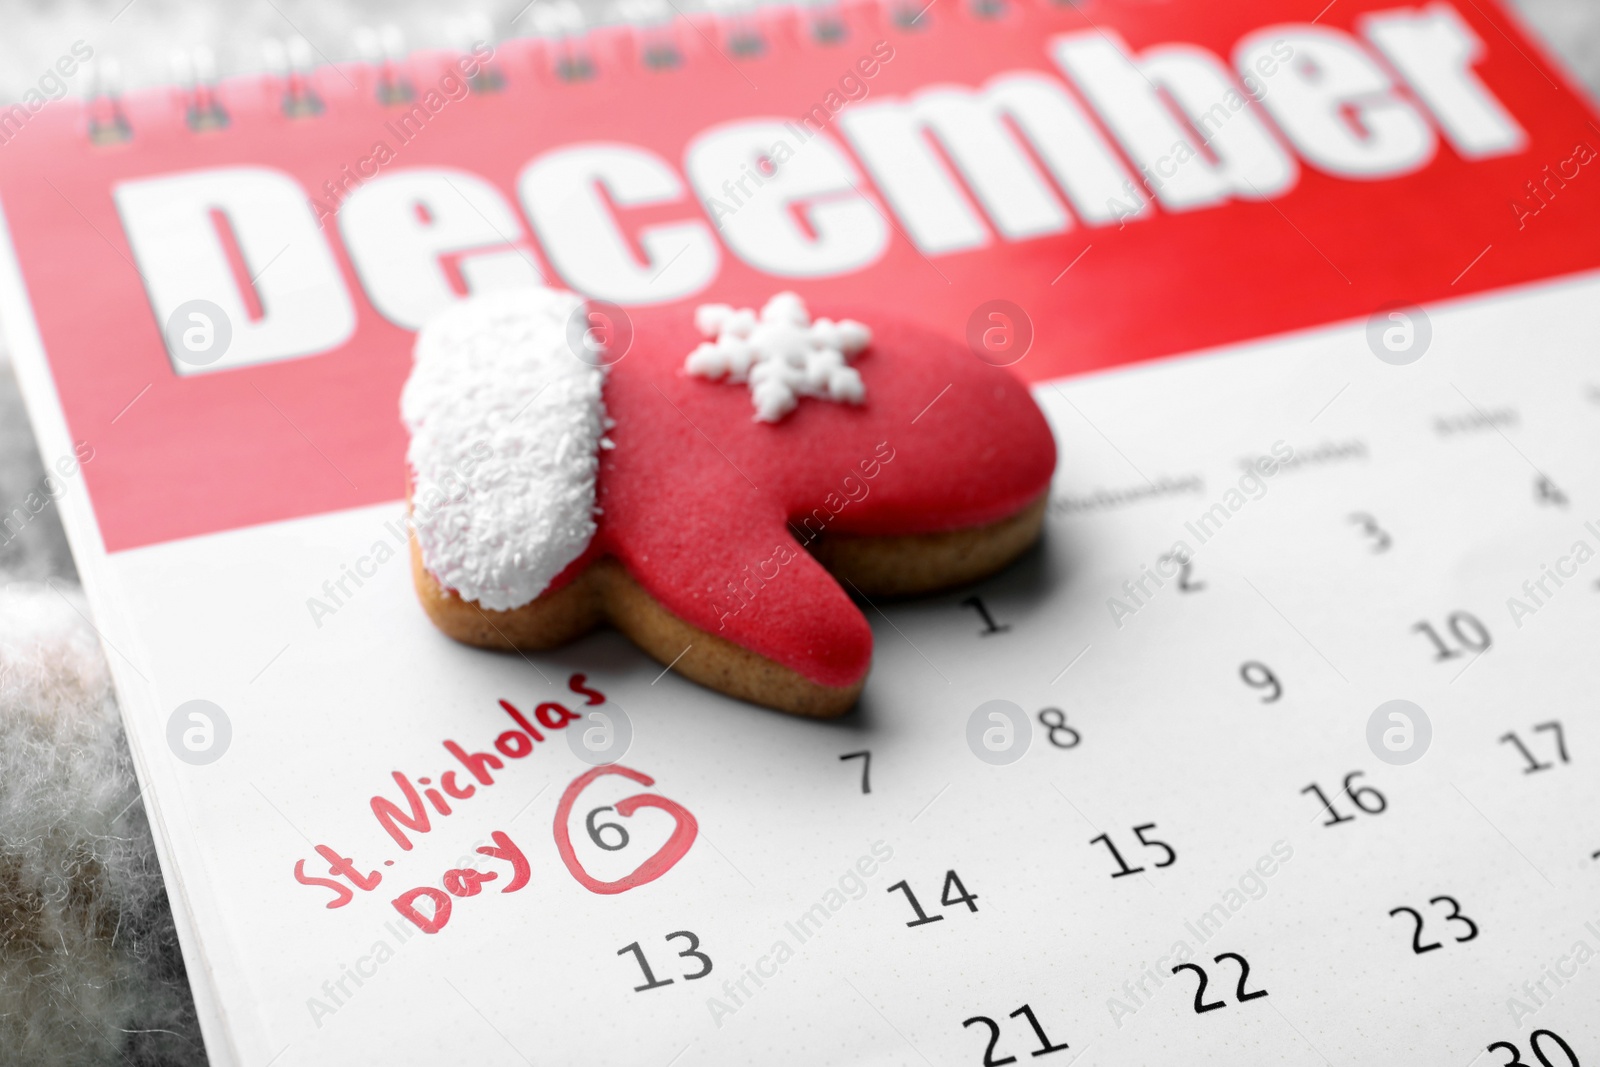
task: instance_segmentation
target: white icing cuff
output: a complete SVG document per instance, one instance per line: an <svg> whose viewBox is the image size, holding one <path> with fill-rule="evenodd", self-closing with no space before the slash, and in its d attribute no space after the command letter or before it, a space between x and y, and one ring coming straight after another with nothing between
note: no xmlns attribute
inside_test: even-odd
<svg viewBox="0 0 1600 1067"><path fill-rule="evenodd" d="M401 395L401 414L411 436L407 456L412 476L412 520L425 566L443 586L488 609L509 610L529 603L547 589L551 581L585 550L596 532L595 505L599 450L611 444L603 437L610 424L601 399L605 368L577 358L569 344L569 322L583 301L569 292L529 288L468 298L429 320L417 335L412 372Z"/></svg>
<svg viewBox="0 0 1600 1067"><path fill-rule="evenodd" d="M710 340L699 345L686 359L684 370L691 375L737 383L748 382L757 421L778 422L793 410L802 396L860 405L865 400L865 387L858 371L847 365L847 359L865 349L872 339L868 327L852 320L833 321L825 318L812 321L799 295L782 291L771 298L759 313L722 304L701 305L695 312L696 328Z"/></svg>

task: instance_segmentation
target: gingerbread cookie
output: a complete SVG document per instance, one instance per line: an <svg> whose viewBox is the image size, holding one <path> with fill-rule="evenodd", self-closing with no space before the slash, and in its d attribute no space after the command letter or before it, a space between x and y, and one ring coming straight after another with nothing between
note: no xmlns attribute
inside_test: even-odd
<svg viewBox="0 0 1600 1067"><path fill-rule="evenodd" d="M468 299L439 315L420 331L401 409L408 428L413 570L422 605L438 627L456 640L485 648L547 650L608 621L659 661L699 683L755 703L805 715L836 716L856 702L871 663L872 631L853 599L929 592L971 581L1002 568L1038 538L1055 457L1053 436L1025 386L954 342L910 323L869 316L812 319L795 294L778 294L758 312L720 305L634 312L631 347L595 358L574 340L573 322L584 323L581 297L537 288Z"/></svg>

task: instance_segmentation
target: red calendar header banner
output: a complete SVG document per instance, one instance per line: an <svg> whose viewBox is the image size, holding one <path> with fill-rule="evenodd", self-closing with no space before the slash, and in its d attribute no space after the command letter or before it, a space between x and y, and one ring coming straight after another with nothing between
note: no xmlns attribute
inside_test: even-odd
<svg viewBox="0 0 1600 1067"><path fill-rule="evenodd" d="M958 8L953 2L917 13L869 5L603 33L557 43L518 41L376 67L354 65L0 115L0 205L73 435L97 450L85 477L110 550L398 498L403 490L404 435L396 411L413 333L429 315L469 293L543 281L617 305L758 304L779 288L797 288L820 314L835 302L917 317L960 337L979 307L1000 299L1021 310L1033 343L1014 369L1037 381L1600 266L1600 248L1570 238L1600 226L1598 200L1582 188L1600 136L1593 114L1505 15L1471 4L1195 2Z"/></svg>

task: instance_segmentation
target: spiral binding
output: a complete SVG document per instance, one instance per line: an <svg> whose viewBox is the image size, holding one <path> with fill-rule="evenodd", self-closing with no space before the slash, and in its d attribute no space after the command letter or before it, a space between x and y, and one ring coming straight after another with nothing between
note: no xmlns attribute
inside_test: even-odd
<svg viewBox="0 0 1600 1067"><path fill-rule="evenodd" d="M643 64L649 69L664 70L678 66L684 61L671 30L674 12L667 0L618 0L611 11L620 21L631 26L638 45L638 53Z"/></svg>
<svg viewBox="0 0 1600 1067"><path fill-rule="evenodd" d="M711 10L716 13L726 27L725 41L727 53L736 58L753 58L764 53L766 44L753 7L747 0L711 0Z"/></svg>
<svg viewBox="0 0 1600 1067"><path fill-rule="evenodd" d="M98 58L91 61L88 80L87 131L91 143L98 145L120 144L130 139L132 130L120 103L120 69L115 59Z"/></svg>
<svg viewBox="0 0 1600 1067"><path fill-rule="evenodd" d="M595 50L595 25L588 25L576 0L542 0L524 10L534 38L543 41L553 77L574 83L596 77L600 69ZM281 113L292 120L310 119L325 113L326 104L316 87L317 55L307 39L296 36L285 39L269 38L261 44L266 77L276 92ZM636 58L648 70L670 70L686 62L674 25L683 12L670 0L614 0L608 20L633 38ZM928 26L929 0L822 0L798 3L784 10L797 18L806 37L821 45L835 45L847 37L849 22L844 6L882 8L891 26L914 33ZM203 46L173 53L171 58L172 82L182 98L182 111L189 129L204 134L227 129L232 122L220 95L213 51ZM353 41L356 57L372 70L374 95L383 106L408 106L416 97L403 36L395 25L357 28ZM93 145L110 146L127 142L135 135L122 103L120 71L114 58L98 57L90 63L85 96L86 137ZM722 50L733 59L757 57L768 49L764 27L774 8L757 8L748 0L711 0L711 15L721 27ZM497 58L479 59L476 50L495 41L487 18L477 15L448 22L445 36L452 52L475 56L466 83L475 94L502 92L508 80ZM993 21L1018 0L963 0L966 11L975 18ZM1073 7L1085 0L1038 0L1046 6Z"/></svg>
<svg viewBox="0 0 1600 1067"><path fill-rule="evenodd" d="M455 51L463 55L471 53L482 44L486 44L493 39L492 27L487 17L480 14L464 19L454 20L447 25L446 35ZM498 65L491 59L478 63L473 74L468 77L468 88L475 93L491 93L501 91L505 85L505 79Z"/></svg>
<svg viewBox="0 0 1600 1067"><path fill-rule="evenodd" d="M377 99L386 106L409 104L415 97L415 91L410 80L400 68L405 59L403 38L398 28L390 23L376 31L368 27L358 28L355 35L355 44L358 57L378 71Z"/></svg>
<svg viewBox="0 0 1600 1067"><path fill-rule="evenodd" d="M190 50L175 52L172 58L173 81L187 96L185 115L189 128L201 132L220 129L228 126L228 116L216 94L216 74L213 54L208 47L201 46Z"/></svg>
<svg viewBox="0 0 1600 1067"><path fill-rule="evenodd" d="M280 105L284 114L291 118L303 118L321 114L325 108L311 81L312 66L310 43L301 37L294 37L285 42L270 38L263 42L263 53L268 72L282 83Z"/></svg>

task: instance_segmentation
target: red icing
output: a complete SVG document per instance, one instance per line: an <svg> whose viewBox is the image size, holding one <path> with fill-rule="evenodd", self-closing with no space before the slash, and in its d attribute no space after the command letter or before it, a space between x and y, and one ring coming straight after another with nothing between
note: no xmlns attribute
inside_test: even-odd
<svg viewBox="0 0 1600 1067"><path fill-rule="evenodd" d="M1027 389L1007 372L982 362L961 344L917 327L846 309L812 308L814 316L855 317L872 327L873 345L853 361L866 383L866 401L860 407L807 397L779 424L755 423L748 386L688 376L680 368L701 339L686 311L635 311L633 348L611 370L605 393L615 449L603 452L598 486L599 530L593 545L562 579L603 555L614 555L656 600L680 618L831 687L859 682L870 666L872 635L867 622L846 591L801 548L800 539L823 524L813 511L821 508L828 532L868 535L920 534L980 525L1014 515L1047 489L1057 458L1052 434ZM741 602L729 585L745 586Z"/></svg>

